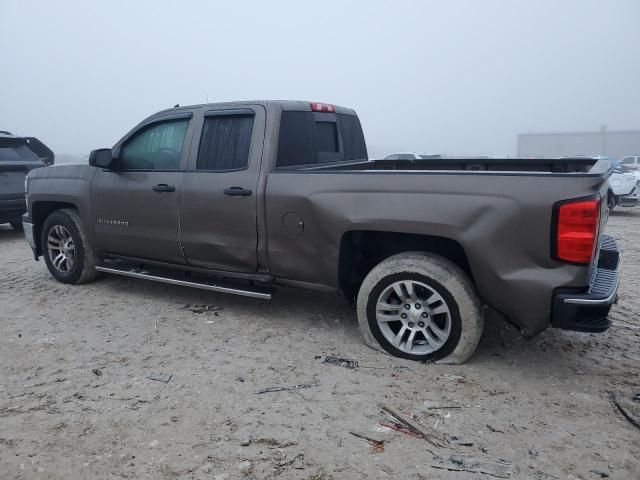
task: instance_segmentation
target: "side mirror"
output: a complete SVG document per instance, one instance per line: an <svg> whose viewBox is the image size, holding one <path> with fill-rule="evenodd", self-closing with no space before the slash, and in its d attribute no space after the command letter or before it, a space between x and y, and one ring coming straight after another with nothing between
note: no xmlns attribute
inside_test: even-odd
<svg viewBox="0 0 640 480"><path fill-rule="evenodd" d="M113 161L113 157L111 149L104 148L102 149L97 149L90 152L89 159L89 165L96 167L103 168L110 168Z"/></svg>

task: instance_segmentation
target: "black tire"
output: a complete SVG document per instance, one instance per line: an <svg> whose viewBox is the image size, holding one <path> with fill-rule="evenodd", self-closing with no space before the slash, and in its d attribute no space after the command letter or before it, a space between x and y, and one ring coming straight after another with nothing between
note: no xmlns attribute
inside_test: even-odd
<svg viewBox="0 0 640 480"><path fill-rule="evenodd" d="M618 204L617 200L615 195L611 194L609 194L608 197L608 211L611 212L615 209Z"/></svg>
<svg viewBox="0 0 640 480"><path fill-rule="evenodd" d="M13 229L14 230L20 232L23 230L23 226L21 221L13 221L9 223Z"/></svg>
<svg viewBox="0 0 640 480"><path fill-rule="evenodd" d="M55 211L48 216L43 225L41 232L41 242L42 252L49 270L53 277L60 282L68 284L79 284L91 281L97 276L95 255L92 248L87 239L81 219L75 210L69 209L62 209ZM72 262L64 265L70 267L66 271L54 265L54 261L51 257L53 253L48 249L48 239L57 227L61 227L69 234L73 244Z"/></svg>
<svg viewBox="0 0 640 480"><path fill-rule="evenodd" d="M470 280L462 270L451 262L439 256L421 252L407 252L390 257L373 268L362 283L357 300L358 320L366 342L371 347L398 357L420 361L438 361L438 363L461 364L468 360L475 351L483 332L484 322L480 303ZM447 310L446 317L447 340L440 339L440 343L437 347L429 345L424 353L413 353L413 348L403 350L393 345L383 332L377 319L378 303L383 292L389 291L390 286L405 281L410 281L423 286L440 299L438 305L444 304ZM425 322L435 321L436 317L430 314ZM394 323L396 330L400 330L404 324ZM417 333L415 338L426 338L426 334ZM436 332L427 326L423 331L430 333ZM396 305L398 312L395 316L402 314L403 310ZM416 342L427 346L427 341ZM434 325L445 329L444 324ZM402 337L403 333L392 331Z"/></svg>

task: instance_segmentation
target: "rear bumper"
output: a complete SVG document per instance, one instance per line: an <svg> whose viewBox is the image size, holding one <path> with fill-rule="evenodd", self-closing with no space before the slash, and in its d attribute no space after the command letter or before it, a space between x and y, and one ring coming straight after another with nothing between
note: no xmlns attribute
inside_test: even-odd
<svg viewBox="0 0 640 480"><path fill-rule="evenodd" d="M551 323L553 327L568 330L594 333L606 331L611 325L608 315L612 304L616 301L620 275L619 273L620 255L617 244L613 238L603 235L598 264L587 292L564 291L560 290L556 292L553 302Z"/></svg>
<svg viewBox="0 0 640 480"><path fill-rule="evenodd" d="M621 197L620 197L619 201L619 205L622 207L632 207L637 206L640 202L640 198L637 193L636 193L629 195Z"/></svg>

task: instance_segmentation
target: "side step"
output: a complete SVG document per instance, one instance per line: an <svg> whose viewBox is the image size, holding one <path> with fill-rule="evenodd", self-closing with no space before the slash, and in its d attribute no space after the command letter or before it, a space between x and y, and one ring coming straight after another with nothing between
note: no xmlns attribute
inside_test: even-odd
<svg viewBox="0 0 640 480"><path fill-rule="evenodd" d="M198 276L180 271L173 271L166 269L157 269L136 267L118 262L109 262L108 266L102 265L96 265L95 270L102 272L164 283L196 288L212 291L232 294L269 300L273 297L270 289L240 284L236 284L218 283L205 276Z"/></svg>

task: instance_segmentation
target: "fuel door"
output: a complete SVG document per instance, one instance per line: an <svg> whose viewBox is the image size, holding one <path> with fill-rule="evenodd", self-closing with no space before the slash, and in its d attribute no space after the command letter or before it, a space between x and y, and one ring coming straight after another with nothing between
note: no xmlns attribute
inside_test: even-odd
<svg viewBox="0 0 640 480"><path fill-rule="evenodd" d="M284 230L289 236L296 237L302 234L304 230L304 222L302 218L298 213L294 212L288 212L283 216L282 221L282 226Z"/></svg>

